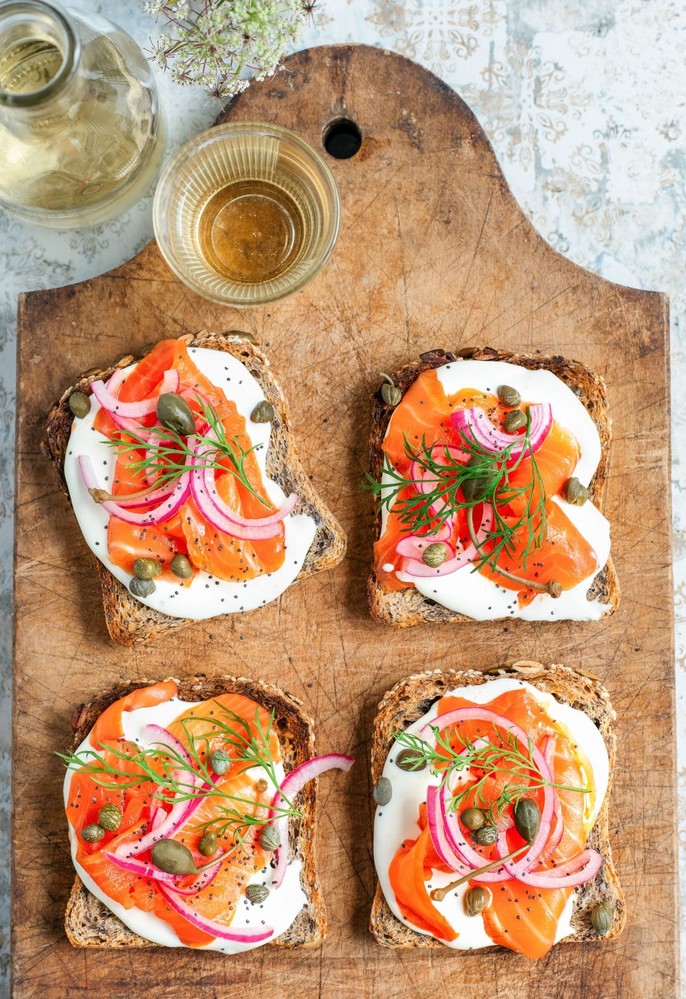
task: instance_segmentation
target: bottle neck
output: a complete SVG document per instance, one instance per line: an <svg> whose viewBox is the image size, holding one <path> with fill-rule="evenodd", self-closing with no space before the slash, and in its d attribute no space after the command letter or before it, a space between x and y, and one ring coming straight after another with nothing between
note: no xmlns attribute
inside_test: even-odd
<svg viewBox="0 0 686 999"><path fill-rule="evenodd" d="M65 89L75 75L80 55L80 42L74 23L62 10L41 0L6 0L0 3L0 108L20 112L45 111Z"/></svg>

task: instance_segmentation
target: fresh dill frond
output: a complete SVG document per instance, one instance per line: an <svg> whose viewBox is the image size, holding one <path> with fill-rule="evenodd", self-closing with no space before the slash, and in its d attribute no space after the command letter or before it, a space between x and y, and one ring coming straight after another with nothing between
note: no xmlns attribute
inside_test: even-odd
<svg viewBox="0 0 686 999"><path fill-rule="evenodd" d="M428 765L434 774L441 777L441 785L454 786L454 776L473 770L479 771L480 775L449 798L448 807L457 812L468 798L486 811L489 821L494 822L511 805L533 791L547 787L557 790L587 794L591 789L550 782L544 777L534 759L534 743L527 737L527 746L523 749L515 735L494 726L495 738L481 738L475 742L452 727L442 732L437 726L431 725L436 745L418 735L406 732L395 733L394 740L411 751L416 759L414 770ZM489 801L487 792L490 782L497 774L504 774L513 779L504 783L498 795ZM452 731L460 744L460 748L455 748L446 732Z"/></svg>
<svg viewBox="0 0 686 999"><path fill-rule="evenodd" d="M119 437L105 440L106 445L114 448L118 456L135 450L144 452L142 457L128 461L128 466L133 473L154 476L154 487L161 487L175 481L188 470L187 458L193 457L193 467L197 469L210 469L223 471L232 475L257 499L270 510L272 504L259 494L251 482L245 468L246 457L262 448L261 443L244 449L237 434L230 438L226 433L220 416L212 405L196 395L203 418L210 430L205 434L199 433L186 437L164 426L156 426L150 429L147 437L133 430L120 431ZM195 451L199 444L202 450Z"/></svg>

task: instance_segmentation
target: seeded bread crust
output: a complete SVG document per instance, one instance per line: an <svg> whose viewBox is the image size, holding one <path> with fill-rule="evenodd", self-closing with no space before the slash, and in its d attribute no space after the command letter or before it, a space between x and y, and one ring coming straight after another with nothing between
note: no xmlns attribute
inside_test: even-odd
<svg viewBox="0 0 686 999"><path fill-rule="evenodd" d="M178 338L189 347L202 347L229 353L239 360L258 381L268 401L273 405L275 413L266 461L267 475L281 486L285 493L297 492L300 498L294 512L311 516L316 524L316 534L296 581L322 570L332 568L344 558L347 542L344 532L312 485L295 451L287 404L282 392L270 371L270 364L264 353L243 335L219 334L204 330L194 335L187 334ZM160 635L193 623L191 619L175 618L150 608L136 599L95 556L91 556L100 576L106 623L110 636L115 642L127 646L147 643ZM89 394L91 382L100 379L107 380L116 369L126 367L141 358L126 354L105 370L92 369L83 373L52 408L48 417L43 451L55 464L63 490L69 498L64 472L64 462L73 420L68 404L69 397L74 390Z"/></svg>
<svg viewBox="0 0 686 999"><path fill-rule="evenodd" d="M192 702L209 699L227 693L239 693L256 701L269 711L273 710L286 773L314 756L314 722L305 712L301 701L270 684L232 676L214 677L196 676L178 682L178 695L181 700ZM296 799L296 806L302 814L301 818L289 820L289 859L299 858L302 862L301 883L308 902L286 932L265 945L286 948L314 947L321 943L326 933L327 917L316 868L315 843L316 808L316 781L310 781ZM85 887L77 874L66 908L65 931L72 946L117 948L126 947L148 948L158 946L135 933ZM150 685L154 679L122 684L101 694L87 705L80 705L75 711L72 724L74 735L72 749L76 749L88 734L99 716L109 705L136 689Z"/></svg>
<svg viewBox="0 0 686 999"><path fill-rule="evenodd" d="M477 671L433 671L407 677L387 692L379 705L374 727L371 760L372 786L379 780L396 732L403 730L427 712L432 704L447 692L458 687L483 684L499 676L512 676L526 681L536 688L551 694L558 700L586 713L597 727L606 745L610 766L610 780L606 796L586 845L597 850L603 856L603 866L594 879L576 889L572 920L573 934L561 942L609 940L619 935L624 927L626 916L624 899L617 872L613 864L608 825L608 805L616 758L616 741L613 728L616 715L611 705L607 691L597 678L563 665L545 665L531 661L519 661L509 667L495 667L485 673ZM377 883L370 919L370 929L379 944L390 949L427 948L445 948L444 944L405 925L394 915ZM601 902L609 903L613 912L610 932L601 939L592 926L590 916L592 909ZM484 951L504 951L502 947L488 947Z"/></svg>
<svg viewBox="0 0 686 999"><path fill-rule="evenodd" d="M393 375L396 384L404 394L423 371L465 359L481 361L505 361L530 369L548 369L572 389L589 413L598 430L601 443L601 459L589 487L589 498L601 510L609 466L611 435L611 422L608 409L605 381L581 363L558 355L548 356L517 353L486 347L462 349L458 355L439 349L428 351ZM371 616L382 622L397 627L409 627L424 623L458 623L472 620L467 616L451 610L425 597L414 587L398 591L387 592L379 581L373 563L368 583L368 599ZM370 435L370 473L377 482L381 476L383 461L382 445L393 410L376 392L372 397L372 427ZM588 600L608 605L610 614L617 608L620 598L620 587L612 560L608 559L604 567L595 575L587 594ZM379 538L381 529L381 510L377 508L373 523L374 541Z"/></svg>

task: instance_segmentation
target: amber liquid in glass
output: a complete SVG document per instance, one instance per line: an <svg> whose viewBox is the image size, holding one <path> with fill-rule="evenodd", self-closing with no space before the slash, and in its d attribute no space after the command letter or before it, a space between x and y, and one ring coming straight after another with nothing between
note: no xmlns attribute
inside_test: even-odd
<svg viewBox="0 0 686 999"><path fill-rule="evenodd" d="M265 180L242 180L230 184L216 192L206 204L201 213L198 224L198 242L200 251L209 266L222 276L236 282L253 284L278 277L286 272L297 259L303 245L305 228L302 211L289 192Z"/></svg>

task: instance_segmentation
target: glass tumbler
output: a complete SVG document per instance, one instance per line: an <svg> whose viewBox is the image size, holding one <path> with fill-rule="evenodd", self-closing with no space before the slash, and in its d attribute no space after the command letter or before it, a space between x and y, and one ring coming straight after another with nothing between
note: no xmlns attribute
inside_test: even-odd
<svg viewBox="0 0 686 999"><path fill-rule="evenodd" d="M321 270L333 250L340 226L340 201L334 178L321 156L296 134L280 126L251 122L230 122L201 133L185 145L166 166L156 190L153 207L153 224L158 245L169 266L184 283L201 295L221 304L247 306L269 303L299 290Z"/></svg>
<svg viewBox="0 0 686 999"><path fill-rule="evenodd" d="M150 67L139 47L128 35L106 19L89 13L69 12L43 0L8 0L0 3L0 205L24 219L52 227L75 228L96 224L125 210L145 193L158 171L164 150L163 124Z"/></svg>

